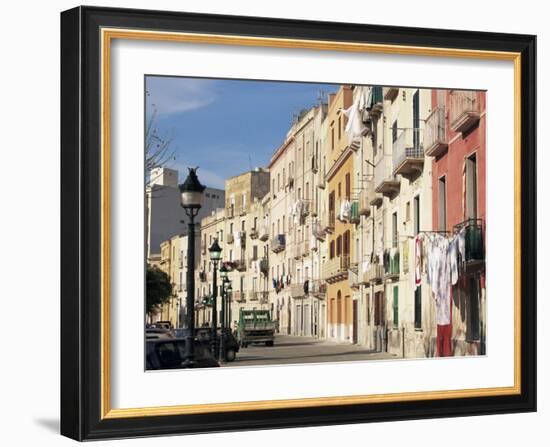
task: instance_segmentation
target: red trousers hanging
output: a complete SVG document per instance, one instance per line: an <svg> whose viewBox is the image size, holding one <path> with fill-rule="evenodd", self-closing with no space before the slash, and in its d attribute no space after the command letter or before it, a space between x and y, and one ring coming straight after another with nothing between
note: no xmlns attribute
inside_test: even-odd
<svg viewBox="0 0 550 447"><path fill-rule="evenodd" d="M451 342L452 328L452 324L446 325L437 325L436 351L436 357L443 357L452 356L452 346Z"/></svg>

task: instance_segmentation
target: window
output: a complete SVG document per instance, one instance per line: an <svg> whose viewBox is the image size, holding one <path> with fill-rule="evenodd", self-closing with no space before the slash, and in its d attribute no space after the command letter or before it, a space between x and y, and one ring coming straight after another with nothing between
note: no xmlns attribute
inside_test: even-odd
<svg viewBox="0 0 550 447"><path fill-rule="evenodd" d="M252 256L253 260L257 260L258 258L258 249L257 245L254 245L253 248L253 254Z"/></svg>
<svg viewBox="0 0 550 447"><path fill-rule="evenodd" d="M247 205L247 197L246 193L243 193L242 198L242 205L243 209L245 209Z"/></svg>
<svg viewBox="0 0 550 447"><path fill-rule="evenodd" d="M341 116L339 116L338 119L338 140L342 139L341 138Z"/></svg>
<svg viewBox="0 0 550 447"><path fill-rule="evenodd" d="M277 190L280 190L281 189L280 178L280 173L278 173L277 176Z"/></svg>
<svg viewBox="0 0 550 447"><path fill-rule="evenodd" d="M308 200L309 200L309 182L306 182L305 191L305 199Z"/></svg>
<svg viewBox="0 0 550 447"><path fill-rule="evenodd" d="M392 143L395 143L397 139L397 130L398 132L397 124L397 120L395 120L392 125Z"/></svg>
<svg viewBox="0 0 550 447"><path fill-rule="evenodd" d="M334 133L334 129L332 125L331 127L331 150L334 150L334 145L335 139L334 141L335 136Z"/></svg>
<svg viewBox="0 0 550 447"><path fill-rule="evenodd" d="M233 251L234 250L230 249L229 254L229 261L233 261Z"/></svg>
<svg viewBox="0 0 550 447"><path fill-rule="evenodd" d="M348 172L345 176L345 196L346 200L350 200L351 194L351 178L349 173Z"/></svg>
<svg viewBox="0 0 550 447"><path fill-rule="evenodd" d="M286 177L285 174L285 169L283 166L282 177L283 185L287 184L285 182Z"/></svg>
<svg viewBox="0 0 550 447"><path fill-rule="evenodd" d="M233 234L233 223L230 223L230 234Z"/></svg>
<svg viewBox="0 0 550 447"><path fill-rule="evenodd" d="M416 287L414 295L414 319L415 329L422 329L422 296L421 287L420 285Z"/></svg>
<svg viewBox="0 0 550 447"><path fill-rule="evenodd" d="M342 192L341 189L341 183L338 183L338 198L340 199L342 195L341 192Z"/></svg>
<svg viewBox="0 0 550 447"><path fill-rule="evenodd" d="M256 217L254 217L253 224L253 229L257 230L258 228L257 222L258 218Z"/></svg>
<svg viewBox="0 0 550 447"><path fill-rule="evenodd" d="M469 219L473 219L477 218L477 165L476 154L474 154L466 159L466 217Z"/></svg>
<svg viewBox="0 0 550 447"><path fill-rule="evenodd" d="M335 244L334 240L330 242L330 251L329 255L330 259L333 259L335 255Z"/></svg>
<svg viewBox="0 0 550 447"><path fill-rule="evenodd" d="M272 192L275 193L275 179L273 179L272 182Z"/></svg>
<svg viewBox="0 0 550 447"><path fill-rule="evenodd" d="M446 180L445 175L439 179L438 196L438 229L442 231L446 230Z"/></svg>
<svg viewBox="0 0 550 447"><path fill-rule="evenodd" d="M219 232L220 242L223 242L223 230L220 230Z"/></svg>
<svg viewBox="0 0 550 447"><path fill-rule="evenodd" d="M406 202L405 219L407 223L410 219L410 201L408 201Z"/></svg>
<svg viewBox="0 0 550 447"><path fill-rule="evenodd" d="M245 220L242 220L241 223L241 231L245 231Z"/></svg>
<svg viewBox="0 0 550 447"><path fill-rule="evenodd" d="M252 280L252 290L254 293L257 289L257 277L253 277Z"/></svg>
<svg viewBox="0 0 550 447"><path fill-rule="evenodd" d="M399 311L398 307L399 301L398 294L399 296L399 291L398 286L394 286L393 289L393 325L396 329L397 328L399 324Z"/></svg>

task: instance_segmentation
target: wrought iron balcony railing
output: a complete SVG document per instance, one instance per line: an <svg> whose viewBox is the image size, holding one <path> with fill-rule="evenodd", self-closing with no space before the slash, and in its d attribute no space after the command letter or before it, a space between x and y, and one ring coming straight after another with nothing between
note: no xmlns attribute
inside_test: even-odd
<svg viewBox="0 0 550 447"><path fill-rule="evenodd" d="M424 161L424 153L421 141L421 130L416 128L408 128L402 130L397 139L393 144L392 150L393 158L393 171L394 175L401 175L406 178L411 179L418 176L422 172Z"/></svg>
<svg viewBox="0 0 550 447"><path fill-rule="evenodd" d="M426 155L430 156L437 157L446 152L448 145L448 141L446 133L446 111L445 107L438 107L433 110L426 120L426 125L424 146Z"/></svg>

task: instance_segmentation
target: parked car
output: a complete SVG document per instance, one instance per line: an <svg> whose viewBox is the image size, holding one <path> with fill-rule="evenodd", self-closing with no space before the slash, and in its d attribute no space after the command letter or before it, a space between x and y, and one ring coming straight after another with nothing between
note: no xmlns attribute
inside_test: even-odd
<svg viewBox="0 0 550 447"><path fill-rule="evenodd" d="M231 330L227 329L225 332L225 361L228 362L234 361L236 357L236 354L239 350L239 345L236 339ZM211 332L210 328L201 327L196 329L197 339L205 343L210 343ZM218 341L217 339L218 347L221 342L221 329L217 330Z"/></svg>
<svg viewBox="0 0 550 447"><path fill-rule="evenodd" d="M175 337L174 336L173 332L169 329L160 328L152 327L148 327L150 328L146 328L145 335L146 333L146 340L163 339L172 339Z"/></svg>
<svg viewBox="0 0 550 447"><path fill-rule="evenodd" d="M157 340L147 340L146 345L146 370L177 369L184 367L185 357L185 351L186 339L159 339ZM219 365L215 358L211 354L209 346L194 339L194 361L193 368L219 367Z"/></svg>
<svg viewBox="0 0 550 447"><path fill-rule="evenodd" d="M155 328L166 329L170 330L174 327L172 327L172 323L169 321L158 321L152 324L154 325L151 325Z"/></svg>
<svg viewBox="0 0 550 447"><path fill-rule="evenodd" d="M234 335L231 330L227 329L225 336L225 361L230 362L235 360L236 354L239 350L239 345ZM210 346L210 339L211 331L209 327L200 327L195 329L195 335L198 341L206 345ZM186 334L186 329L174 329L174 333L177 338L184 338ZM221 329L218 329L218 347L221 340Z"/></svg>

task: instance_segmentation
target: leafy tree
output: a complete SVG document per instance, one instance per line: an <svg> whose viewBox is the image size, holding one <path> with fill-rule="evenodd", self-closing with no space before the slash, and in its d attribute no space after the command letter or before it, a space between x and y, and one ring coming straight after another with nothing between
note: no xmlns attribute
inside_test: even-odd
<svg viewBox="0 0 550 447"><path fill-rule="evenodd" d="M164 303L168 302L173 292L169 276L157 267L153 266L147 265L146 280L146 312L150 314L154 313Z"/></svg>

